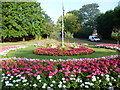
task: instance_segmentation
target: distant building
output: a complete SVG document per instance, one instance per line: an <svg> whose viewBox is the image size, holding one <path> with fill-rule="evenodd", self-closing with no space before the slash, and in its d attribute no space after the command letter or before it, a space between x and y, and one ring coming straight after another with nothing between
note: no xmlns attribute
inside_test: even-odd
<svg viewBox="0 0 120 90"><path fill-rule="evenodd" d="M120 0L118 3L118 6L120 6Z"/></svg>

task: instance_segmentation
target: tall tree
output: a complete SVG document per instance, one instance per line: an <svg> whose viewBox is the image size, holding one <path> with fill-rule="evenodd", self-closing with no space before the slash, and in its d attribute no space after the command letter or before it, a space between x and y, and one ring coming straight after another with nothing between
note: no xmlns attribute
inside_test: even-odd
<svg viewBox="0 0 120 90"><path fill-rule="evenodd" d="M33 35L39 38L40 38L42 34L44 31L45 26L44 28L45 23L43 15L44 14L41 8L40 3L34 2L2 2L2 36L4 39L7 38L24 37L23 38L26 36Z"/></svg>
<svg viewBox="0 0 120 90"><path fill-rule="evenodd" d="M94 29L95 31L96 27L96 21L95 20L99 13L100 13L99 8L98 10L99 5L95 3L91 4L83 5L82 8L79 9L79 11L82 15L82 25L81 23L82 27L82 31L86 33L87 31L85 30L90 30L87 32L91 32L91 35Z"/></svg>
<svg viewBox="0 0 120 90"><path fill-rule="evenodd" d="M78 17L75 15L71 13L67 13L64 17L64 26L65 32L74 33L75 33L80 30L80 23L78 23ZM61 16L58 20L57 24L60 26L62 22Z"/></svg>
<svg viewBox="0 0 120 90"><path fill-rule="evenodd" d="M111 9L110 11L108 11L104 14L99 15L96 20L97 22L97 30L99 35L104 39L110 39L111 38L111 34L114 26L114 20L113 22L114 17L114 13Z"/></svg>
<svg viewBox="0 0 120 90"><path fill-rule="evenodd" d="M116 6L118 7L115 7L114 12L114 20L113 18L114 24L113 31L111 36L113 36L111 37L117 40L117 44L119 44L120 38L120 6Z"/></svg>

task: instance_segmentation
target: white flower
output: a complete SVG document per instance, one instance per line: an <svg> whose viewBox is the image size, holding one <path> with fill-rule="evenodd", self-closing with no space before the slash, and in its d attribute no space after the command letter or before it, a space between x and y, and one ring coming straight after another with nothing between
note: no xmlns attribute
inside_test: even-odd
<svg viewBox="0 0 120 90"><path fill-rule="evenodd" d="M52 87L47 87L47 89L50 89Z"/></svg>
<svg viewBox="0 0 120 90"><path fill-rule="evenodd" d="M53 84L49 85L52 87L53 87Z"/></svg>
<svg viewBox="0 0 120 90"><path fill-rule="evenodd" d="M10 81L5 81L6 84L10 83L8 82Z"/></svg>
<svg viewBox="0 0 120 90"><path fill-rule="evenodd" d="M120 75L117 76L120 78Z"/></svg>
<svg viewBox="0 0 120 90"><path fill-rule="evenodd" d="M53 61L53 59L50 59L50 61Z"/></svg>
<svg viewBox="0 0 120 90"><path fill-rule="evenodd" d="M66 83L66 81L63 81L63 83Z"/></svg>
<svg viewBox="0 0 120 90"><path fill-rule="evenodd" d="M63 88L66 88L66 85L63 85Z"/></svg>
<svg viewBox="0 0 120 90"><path fill-rule="evenodd" d="M2 78L1 82L5 81L3 80Z"/></svg>
<svg viewBox="0 0 120 90"><path fill-rule="evenodd" d="M106 78L107 81L110 81L110 78Z"/></svg>
<svg viewBox="0 0 120 90"><path fill-rule="evenodd" d="M71 75L71 77L74 77L74 75Z"/></svg>
<svg viewBox="0 0 120 90"><path fill-rule="evenodd" d="M17 86L18 86L18 84L14 85Z"/></svg>
<svg viewBox="0 0 120 90"><path fill-rule="evenodd" d="M96 77L94 76L92 76L92 81L96 81Z"/></svg>
<svg viewBox="0 0 120 90"><path fill-rule="evenodd" d="M38 81L41 82L41 80Z"/></svg>
<svg viewBox="0 0 120 90"><path fill-rule="evenodd" d="M62 84L61 80L59 83Z"/></svg>
<svg viewBox="0 0 120 90"><path fill-rule="evenodd" d="M90 82L90 86L93 86L95 84L91 83Z"/></svg>
<svg viewBox="0 0 120 90"><path fill-rule="evenodd" d="M108 75L104 75L108 78L110 76Z"/></svg>
<svg viewBox="0 0 120 90"><path fill-rule="evenodd" d="M99 77L96 78L99 79Z"/></svg>
<svg viewBox="0 0 120 90"><path fill-rule="evenodd" d="M43 85L46 86L48 84L44 83Z"/></svg>
<svg viewBox="0 0 120 90"><path fill-rule="evenodd" d="M60 84L57 86L60 88L63 86Z"/></svg>
<svg viewBox="0 0 120 90"><path fill-rule="evenodd" d="M75 80L75 78L70 78L70 80Z"/></svg>
<svg viewBox="0 0 120 90"><path fill-rule="evenodd" d="M10 77L13 78L13 76Z"/></svg>
<svg viewBox="0 0 120 90"><path fill-rule="evenodd" d="M9 76L10 76L10 74L6 75Z"/></svg>
<svg viewBox="0 0 120 90"><path fill-rule="evenodd" d="M116 81L116 79L113 80Z"/></svg>
<svg viewBox="0 0 120 90"><path fill-rule="evenodd" d="M63 82L65 79L66 78L62 78Z"/></svg>
<svg viewBox="0 0 120 90"><path fill-rule="evenodd" d="M108 87L108 90L114 90L114 88L112 87Z"/></svg>
<svg viewBox="0 0 120 90"><path fill-rule="evenodd" d="M49 78L52 78L52 76L49 76Z"/></svg>
<svg viewBox="0 0 120 90"><path fill-rule="evenodd" d="M80 86L80 87L84 86L84 84L83 82Z"/></svg>
<svg viewBox="0 0 120 90"><path fill-rule="evenodd" d="M22 81L21 80L21 79L17 79L16 82Z"/></svg>
<svg viewBox="0 0 120 90"><path fill-rule="evenodd" d="M3 76L5 76L4 72L2 75Z"/></svg>
<svg viewBox="0 0 120 90"><path fill-rule="evenodd" d="M22 84L25 86L27 84Z"/></svg>
<svg viewBox="0 0 120 90"><path fill-rule="evenodd" d="M15 76L17 77L21 77L20 73L19 75Z"/></svg>
<svg viewBox="0 0 120 90"><path fill-rule="evenodd" d="M112 83L107 83L111 86L112 86Z"/></svg>
<svg viewBox="0 0 120 90"><path fill-rule="evenodd" d="M13 86L13 84L11 83L6 83L6 86Z"/></svg>
<svg viewBox="0 0 120 90"><path fill-rule="evenodd" d="M17 82L15 81L17 80L13 80L13 83Z"/></svg>
<svg viewBox="0 0 120 90"><path fill-rule="evenodd" d="M37 75L37 79L39 80L41 78L40 75Z"/></svg>
<svg viewBox="0 0 120 90"><path fill-rule="evenodd" d="M21 79L25 79L25 77L21 77Z"/></svg>
<svg viewBox="0 0 120 90"><path fill-rule="evenodd" d="M25 79L23 80L21 81L23 82L27 82L27 80Z"/></svg>
<svg viewBox="0 0 120 90"><path fill-rule="evenodd" d="M45 84L44 86L43 84L42 88L46 88Z"/></svg>
<svg viewBox="0 0 120 90"><path fill-rule="evenodd" d="M98 81L101 82L101 80Z"/></svg>
<svg viewBox="0 0 120 90"><path fill-rule="evenodd" d="M114 79L114 77L111 77L111 79Z"/></svg>
<svg viewBox="0 0 120 90"><path fill-rule="evenodd" d="M79 81L82 82L82 80Z"/></svg>
<svg viewBox="0 0 120 90"><path fill-rule="evenodd" d="M52 83L55 83L55 81L52 81Z"/></svg>
<svg viewBox="0 0 120 90"><path fill-rule="evenodd" d="M89 86L87 85L85 85L85 88L89 88Z"/></svg>
<svg viewBox="0 0 120 90"><path fill-rule="evenodd" d="M38 84L33 84L34 87L38 86L36 85Z"/></svg>

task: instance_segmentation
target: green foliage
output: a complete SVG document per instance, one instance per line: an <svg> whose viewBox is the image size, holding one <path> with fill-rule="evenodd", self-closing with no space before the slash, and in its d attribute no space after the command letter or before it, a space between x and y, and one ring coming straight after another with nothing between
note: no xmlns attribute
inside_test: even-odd
<svg viewBox="0 0 120 90"><path fill-rule="evenodd" d="M114 10L114 20L115 26L119 28L120 30L120 6L117 6Z"/></svg>
<svg viewBox="0 0 120 90"><path fill-rule="evenodd" d="M12 38L18 37L22 37L31 35L35 36L37 35L38 37L41 36L44 31L45 26L44 28L45 23L43 15L44 14L40 6L40 3L34 2L2 2L2 36L4 39L7 38L14 37Z"/></svg>
<svg viewBox="0 0 120 90"><path fill-rule="evenodd" d="M65 32L65 38L73 38L73 33L67 32Z"/></svg>
<svg viewBox="0 0 120 90"><path fill-rule="evenodd" d="M71 13L67 13L64 17L64 28L65 32L75 33L79 31L80 29L80 24L78 20L78 17L75 15ZM57 23L60 27L62 23L62 17L59 17L59 18Z"/></svg>
<svg viewBox="0 0 120 90"><path fill-rule="evenodd" d="M79 31L74 34L75 37L80 38L88 38L88 36L92 34L95 29L96 31L96 20L95 20L97 16L98 16L100 12L98 8L99 7L98 4L93 4L95 3L91 4L83 5L82 8L78 9L80 10L74 10L69 12L77 16L78 18L78 23L80 23L80 27L81 27Z"/></svg>
<svg viewBox="0 0 120 90"><path fill-rule="evenodd" d="M67 31L73 33L74 33L80 30L80 24L78 22L78 17L73 14L69 13L67 13L64 17L64 18L65 31Z"/></svg>
<svg viewBox="0 0 120 90"><path fill-rule="evenodd" d="M46 22L46 30L45 35L46 33L48 38L58 39L59 37L60 27L56 25L52 22Z"/></svg>
<svg viewBox="0 0 120 90"><path fill-rule="evenodd" d="M114 10L110 10L106 12L104 13L106 14L100 14L96 19L97 23L97 27L98 33L102 38L106 39L110 39L111 37L112 31L115 32L115 33L114 32L112 36L113 38L115 34L117 29L117 32L119 32L120 28L120 6L117 6Z"/></svg>
<svg viewBox="0 0 120 90"><path fill-rule="evenodd" d="M94 29L95 31L96 27L96 21L95 20L98 15L100 12L98 8L99 7L98 4L94 3L92 4L83 5L82 8L79 9L79 11L82 15L82 30L90 30L87 32L91 32L92 33ZM85 33L87 33L86 31Z"/></svg>
<svg viewBox="0 0 120 90"><path fill-rule="evenodd" d="M108 11L104 14L102 14L98 16L96 20L97 22L97 30L99 35L104 39L110 39L111 37L111 35L113 27L113 18L114 14L113 16L113 11Z"/></svg>
<svg viewBox="0 0 120 90"><path fill-rule="evenodd" d="M120 38L120 32L112 32L111 37L117 40L117 44L119 44Z"/></svg>

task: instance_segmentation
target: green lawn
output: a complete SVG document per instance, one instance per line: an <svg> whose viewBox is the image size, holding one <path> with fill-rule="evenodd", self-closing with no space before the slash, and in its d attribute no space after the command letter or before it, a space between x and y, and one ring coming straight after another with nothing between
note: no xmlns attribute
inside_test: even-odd
<svg viewBox="0 0 120 90"><path fill-rule="evenodd" d="M18 57L25 58L23 57L29 58L44 59L65 59L80 58L95 58L104 56L117 55L118 55L118 52L117 51L103 48L97 48L93 45L99 44L94 42L89 42L77 40L65 40L65 42L67 42L74 43L72 42L81 43L85 43L89 44L89 47L93 48L95 51L95 53L90 54L86 55L72 56L52 56L38 55L33 54L33 50L37 49L39 47L35 47L31 45L30 45L26 48L17 50L15 51L11 51L6 55L8 56L4 56L1 58L8 57ZM9 44L10 45L14 45L17 44L15 45L24 44L39 43L47 41L50 41L50 39L47 40L47 39L39 41L37 40L33 40L33 42L31 41L27 42L29 41L24 42L20 42L14 43ZM3 45L6 45L4 46L9 45L7 44L9 43L3 43ZM59 42L62 40L57 40L59 41L53 41L55 42Z"/></svg>
<svg viewBox="0 0 120 90"><path fill-rule="evenodd" d="M0 43L0 46L6 46L15 45L19 45L23 44L23 45L27 44L31 44L36 43L49 41L54 40L52 39L44 39L40 40L35 40L25 41L13 42L8 42Z"/></svg>
<svg viewBox="0 0 120 90"><path fill-rule="evenodd" d="M78 58L92 58L105 56L116 55L119 53L117 51L108 49L100 48L96 48L92 46L89 47L92 47L95 51L95 53L90 54L86 55L72 56L51 56L37 55L33 54L33 50L37 49L39 47L29 46L27 48L21 49L14 51L9 52L9 54L7 54L7 57L20 57L25 58L23 57L29 58L44 59L63 59Z"/></svg>

